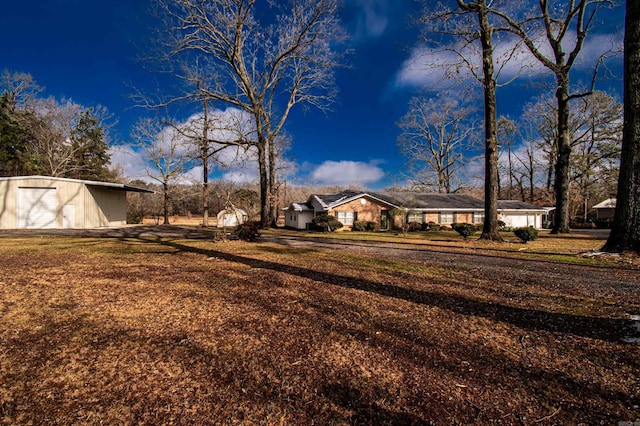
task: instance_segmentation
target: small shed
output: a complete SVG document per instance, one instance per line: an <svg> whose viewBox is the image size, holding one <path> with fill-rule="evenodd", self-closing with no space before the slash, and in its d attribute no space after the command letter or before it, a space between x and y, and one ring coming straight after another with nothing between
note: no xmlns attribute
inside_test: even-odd
<svg viewBox="0 0 640 426"><path fill-rule="evenodd" d="M241 209L237 208L229 207L219 212L217 216L217 228L230 227L235 227L248 221L248 216L247 212Z"/></svg>
<svg viewBox="0 0 640 426"><path fill-rule="evenodd" d="M593 208L596 212L596 220L610 220L614 218L616 205L616 198L610 198L603 201L593 206Z"/></svg>
<svg viewBox="0 0 640 426"><path fill-rule="evenodd" d="M126 192L139 192L154 193L152 191L123 184L42 176L27 176L23 177L0 177L0 229L44 229L73 228L84 229L122 226L126 224L127 205L126 200Z"/></svg>

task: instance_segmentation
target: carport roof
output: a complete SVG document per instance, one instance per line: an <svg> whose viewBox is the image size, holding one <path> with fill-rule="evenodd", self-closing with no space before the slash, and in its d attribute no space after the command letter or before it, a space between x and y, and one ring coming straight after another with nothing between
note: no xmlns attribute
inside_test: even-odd
<svg viewBox="0 0 640 426"><path fill-rule="evenodd" d="M93 186L106 187L114 190L130 192L155 193L155 191L151 190L118 183L103 182L87 180L82 180L58 177L40 176L17 176L13 177L4 177L0 178L0 181L7 180L23 180L27 179L34 180L34 179L52 181L75 182L84 184L88 186Z"/></svg>

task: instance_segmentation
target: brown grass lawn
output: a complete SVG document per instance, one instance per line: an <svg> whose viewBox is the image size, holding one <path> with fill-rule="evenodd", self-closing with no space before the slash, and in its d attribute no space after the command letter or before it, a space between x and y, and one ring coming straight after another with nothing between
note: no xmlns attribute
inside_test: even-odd
<svg viewBox="0 0 640 426"><path fill-rule="evenodd" d="M292 248L272 243L213 242L192 240L38 237L0 238L0 418L4 424L301 424L609 424L640 419L640 346L625 343L597 330L576 334L571 328L554 330L541 323L546 318L588 319L590 323L622 324L628 313L640 314L640 274L632 268L618 271L632 284L618 287L606 283L592 288L565 283L522 280L518 285L495 276L475 275L455 264L428 265L422 262L316 248ZM482 306L482 314L474 315L474 306Z"/></svg>

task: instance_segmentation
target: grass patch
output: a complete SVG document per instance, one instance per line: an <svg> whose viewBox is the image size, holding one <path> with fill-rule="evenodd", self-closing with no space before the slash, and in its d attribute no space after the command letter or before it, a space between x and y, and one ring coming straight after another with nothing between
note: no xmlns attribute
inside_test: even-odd
<svg viewBox="0 0 640 426"><path fill-rule="evenodd" d="M161 239L1 238L0 243L0 340L0 415L4 424L209 424L425 424L431 421L453 424L490 423L531 423L549 416L556 423L613 423L638 418L640 349L617 340L627 312L640 312L638 286L605 283L584 286L568 277L566 282L530 280L516 271L508 275L478 266L343 252L324 249L296 249L274 244Z"/></svg>

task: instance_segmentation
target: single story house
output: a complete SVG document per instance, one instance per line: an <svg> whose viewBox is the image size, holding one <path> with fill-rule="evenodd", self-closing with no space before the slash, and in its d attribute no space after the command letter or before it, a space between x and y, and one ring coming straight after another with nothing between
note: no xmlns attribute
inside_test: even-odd
<svg viewBox="0 0 640 426"><path fill-rule="evenodd" d="M239 225L248 221L248 216L247 212L241 209L237 208L226 208L218 213L217 218L217 228L230 227L235 227Z"/></svg>
<svg viewBox="0 0 640 426"><path fill-rule="evenodd" d="M285 211L285 227L296 229L308 229L314 217L323 214L334 214L340 222L346 226L351 226L356 221L372 221L379 224L381 230L388 230L390 222L390 211L400 207L396 202L385 195L347 190L338 193L326 195L311 195L305 203L292 203Z"/></svg>
<svg viewBox="0 0 640 426"><path fill-rule="evenodd" d="M609 198L593 206L593 208L596 212L596 220L611 220L614 218L616 205L616 198Z"/></svg>
<svg viewBox="0 0 640 426"><path fill-rule="evenodd" d="M392 219L394 226L400 227L404 218L405 223L436 223L442 225L450 225L454 223L465 223L482 224L484 220L484 201L467 195L454 194L400 192L392 195L348 190L328 195L311 195L305 203L292 203L285 211L285 226L294 229L307 229L316 215L326 213L335 215L340 222L349 227L356 221L374 221L379 225L381 230L389 229ZM499 217L507 226L518 227L531 226L535 228L542 228L544 219L549 210L520 201L502 200L498 202ZM392 211L400 209L406 212L406 218L397 215L392 215Z"/></svg>
<svg viewBox="0 0 640 426"><path fill-rule="evenodd" d="M0 229L41 229L74 228L85 229L103 227L125 226L127 211L126 192L154 193L149 190L116 183L112 183L42 176L28 176L24 177L0 177Z"/></svg>

